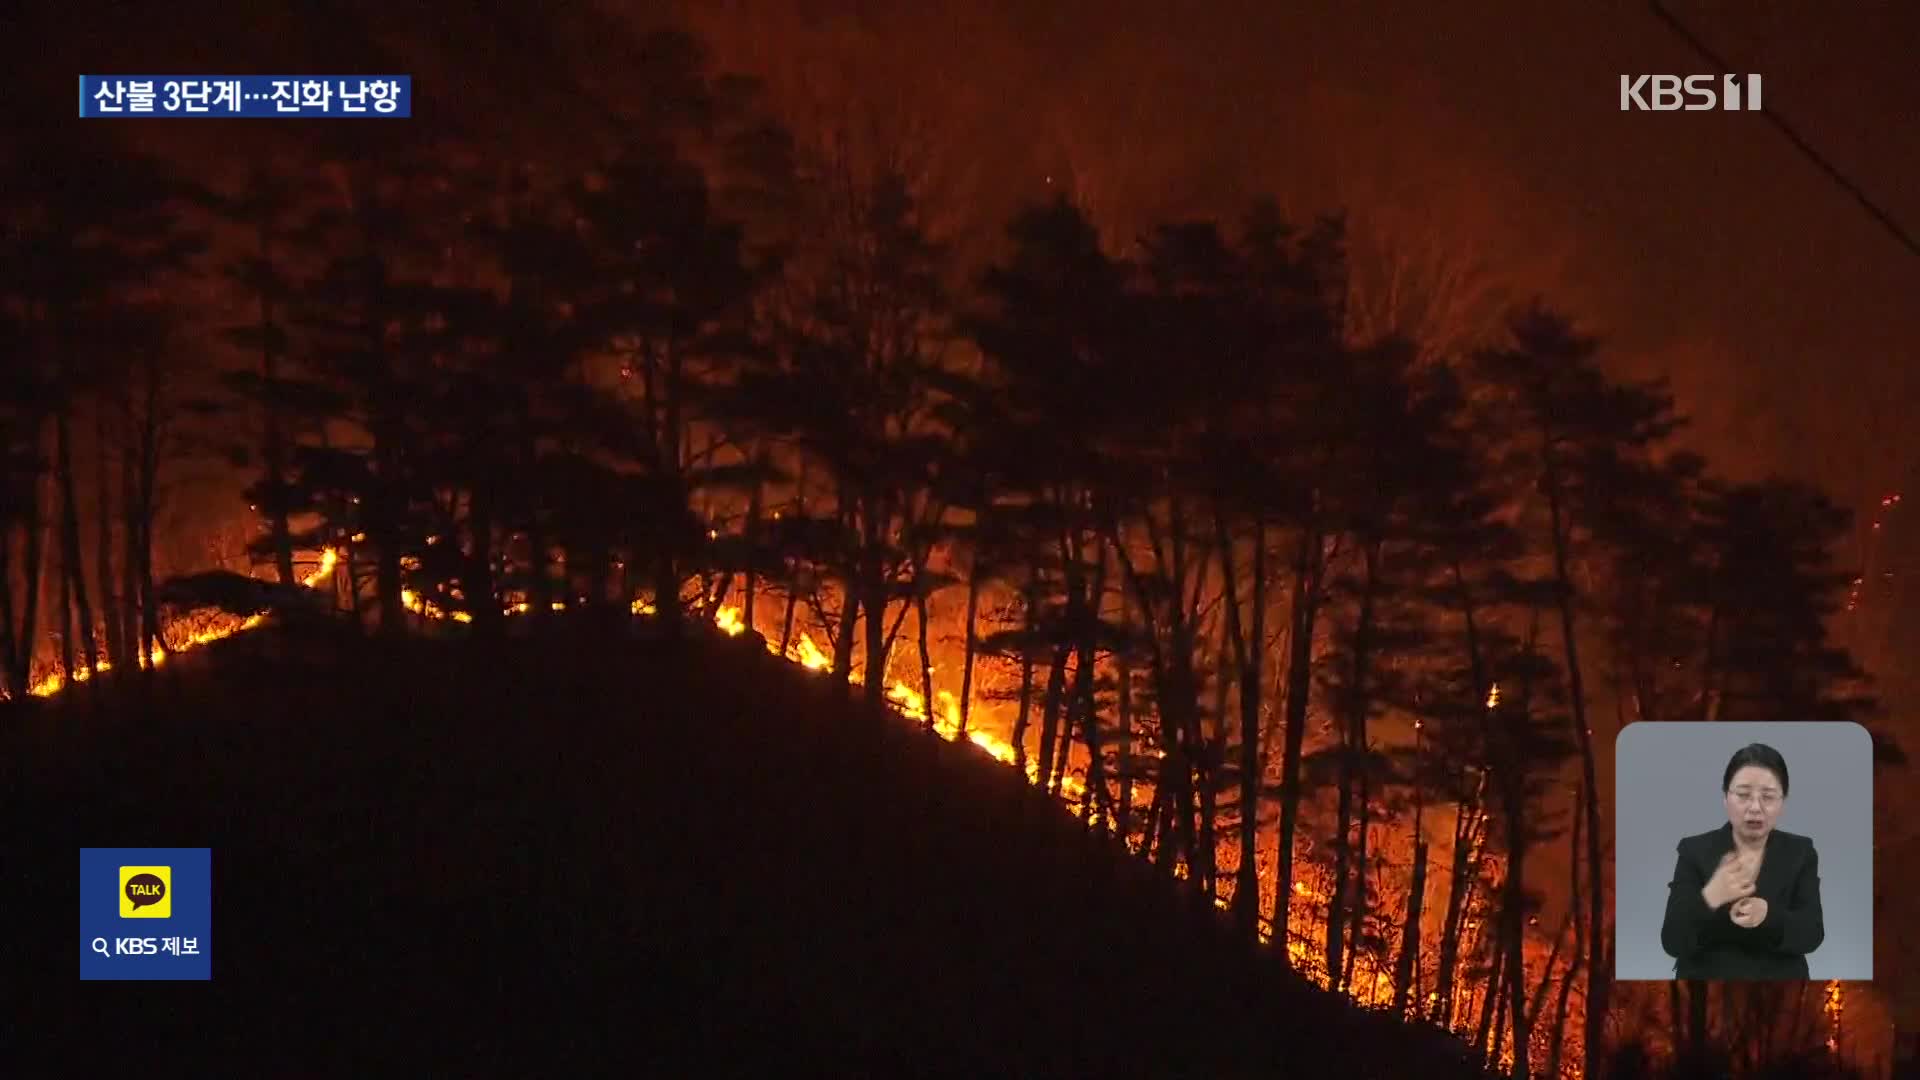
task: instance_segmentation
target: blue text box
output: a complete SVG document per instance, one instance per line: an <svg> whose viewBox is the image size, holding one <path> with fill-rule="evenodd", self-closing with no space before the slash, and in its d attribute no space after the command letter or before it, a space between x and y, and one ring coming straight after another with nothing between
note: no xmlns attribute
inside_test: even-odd
<svg viewBox="0 0 1920 1080"><path fill-rule="evenodd" d="M298 118L302 117L403 119L411 117L412 87L410 75L80 75L79 80L79 115L83 118Z"/></svg>
<svg viewBox="0 0 1920 1080"><path fill-rule="evenodd" d="M83 848L79 850L80 979L85 980L210 980L212 939L211 856L210 848Z"/></svg>

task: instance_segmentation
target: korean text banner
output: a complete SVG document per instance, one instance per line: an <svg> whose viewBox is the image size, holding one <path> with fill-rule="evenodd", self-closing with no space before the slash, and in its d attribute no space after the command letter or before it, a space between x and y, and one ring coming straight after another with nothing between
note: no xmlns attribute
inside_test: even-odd
<svg viewBox="0 0 1920 1080"><path fill-rule="evenodd" d="M328 118L410 118L413 86L409 75L80 75L79 80L79 117L84 118L192 117L263 118L323 117Z"/></svg>

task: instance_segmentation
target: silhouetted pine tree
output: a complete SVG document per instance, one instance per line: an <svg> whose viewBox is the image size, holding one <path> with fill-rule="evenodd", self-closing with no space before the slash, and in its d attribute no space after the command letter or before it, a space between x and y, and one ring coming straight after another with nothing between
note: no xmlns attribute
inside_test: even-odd
<svg viewBox="0 0 1920 1080"><path fill-rule="evenodd" d="M1098 717L1093 707L1097 650L1117 632L1102 623L1106 589L1128 587L1122 524L1145 489L1122 491L1128 463L1139 460L1133 440L1149 436L1141 415L1123 417L1115 410L1127 394L1142 392L1125 355L1136 319L1127 312L1127 268L1105 257L1091 224L1069 204L1059 201L1021 214L1008 228L1014 251L981 280L981 309L965 323L987 364L982 376L992 405L980 411L979 445L1001 483L996 519L1028 565L1022 576L1025 629L995 636L994 647L1016 646L1023 659L1023 694L1014 738L1023 762L1036 662L1046 664L1046 685L1041 697L1038 766L1042 783L1052 786L1063 769L1066 742L1077 727L1088 748L1088 795L1101 803L1109 799ZM1182 795L1186 826L1181 843L1156 848L1163 868L1190 857L1193 801ZM1162 761L1157 791L1187 790L1175 775L1184 759L1175 752ZM1074 661L1073 684L1067 685L1068 661Z"/></svg>
<svg viewBox="0 0 1920 1080"><path fill-rule="evenodd" d="M649 478L650 586L661 623L671 633L682 618L683 590L709 537L692 512L693 470L705 467L711 451L696 448L694 432L713 388L753 347L748 321L763 274L746 262L742 229L716 217L704 175L660 143L642 140L628 146L589 176L571 196L589 245L588 272L575 311L591 341L620 359L625 380L620 392L638 423L638 466Z"/></svg>
<svg viewBox="0 0 1920 1080"><path fill-rule="evenodd" d="M776 532L785 545L841 591L840 615L832 630L834 679L845 682L851 673L856 627L864 629L865 697L876 704L886 692L887 659L897 627L931 580L920 580L946 514L945 495L933 485L933 462L945 448L938 387L946 300L939 285L941 249L923 232L910 188L897 173L861 174L850 159L828 159L804 180L813 236L795 251L771 352L745 371L727 408L807 467L811 491L805 514L785 515ZM890 625L887 616L896 600L906 605Z"/></svg>
<svg viewBox="0 0 1920 1080"><path fill-rule="evenodd" d="M1574 579L1573 562L1588 549L1594 525L1614 497L1607 482L1645 467L1658 447L1681 423L1662 384L1622 385L1609 381L1594 362L1599 343L1576 332L1570 321L1537 305L1513 317L1510 345L1481 352L1476 369L1497 393L1489 405L1494 425L1505 437L1531 490L1525 504L1542 537L1539 548L1551 561L1572 732L1580 752L1589 881L1604 882L1596 756L1577 614L1588 598ZM1587 1070L1594 1072L1603 1039L1610 966L1604 890L1595 887L1588 898ZM1597 559L1607 555L1604 543L1593 550Z"/></svg>
<svg viewBox="0 0 1920 1080"><path fill-rule="evenodd" d="M1710 486L1702 498L1706 631L1701 651L1699 720L1840 720L1868 718L1874 708L1864 675L1844 648L1830 642L1830 619L1841 607L1850 575L1834 566L1834 553L1848 533L1850 515L1818 492L1798 484L1777 480L1754 484Z"/></svg>
<svg viewBox="0 0 1920 1080"><path fill-rule="evenodd" d="M28 441L38 445L36 414L52 427L49 467L61 510L57 519L62 613L58 637L62 676L71 678L76 670L75 638L87 672L97 671L101 658L94 600L113 594L112 583L97 579L90 588L82 550L81 514L75 459L83 409L109 399L130 361L123 314L163 295L166 283L201 247L201 238L181 225L176 203L181 190L153 160L103 144L70 144L52 136L27 143L5 189L8 269L0 283L0 300L17 327L23 401L38 402L24 412ZM38 579L39 550L29 537L28 578ZM108 623L121 623L111 602L100 611ZM33 632L17 635L31 661ZM33 499L26 517L40 517L39 499ZM37 595L25 604L37 623Z"/></svg>

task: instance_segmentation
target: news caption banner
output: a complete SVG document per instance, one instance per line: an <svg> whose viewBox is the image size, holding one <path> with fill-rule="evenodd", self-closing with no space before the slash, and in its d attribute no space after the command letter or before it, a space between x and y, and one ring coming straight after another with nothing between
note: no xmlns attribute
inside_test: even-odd
<svg viewBox="0 0 1920 1080"><path fill-rule="evenodd" d="M80 980L87 981L154 980L211 981L212 974L211 848L80 848L79 852Z"/></svg>
<svg viewBox="0 0 1920 1080"><path fill-rule="evenodd" d="M244 118L304 117L405 119L412 116L412 77L401 75L79 75L79 117L84 118L165 117Z"/></svg>

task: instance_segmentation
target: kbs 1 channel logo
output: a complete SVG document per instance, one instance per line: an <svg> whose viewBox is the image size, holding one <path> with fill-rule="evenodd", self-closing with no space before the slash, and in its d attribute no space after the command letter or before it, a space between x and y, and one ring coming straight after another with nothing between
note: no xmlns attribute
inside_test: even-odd
<svg viewBox="0 0 1920 1080"><path fill-rule="evenodd" d="M80 979L85 980L211 980L211 850L206 848L84 848L80 850Z"/></svg>
<svg viewBox="0 0 1920 1080"><path fill-rule="evenodd" d="M1763 80L1760 74L1690 75L1619 75L1620 111L1762 111Z"/></svg>

